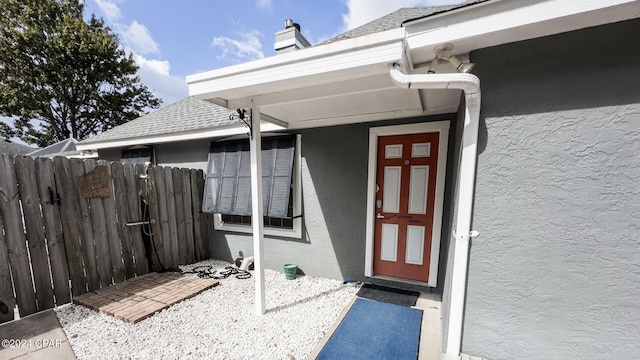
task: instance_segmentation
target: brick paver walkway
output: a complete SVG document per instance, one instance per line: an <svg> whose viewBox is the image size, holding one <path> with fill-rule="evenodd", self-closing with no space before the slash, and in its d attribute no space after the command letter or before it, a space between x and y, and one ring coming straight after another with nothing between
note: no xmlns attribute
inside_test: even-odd
<svg viewBox="0 0 640 360"><path fill-rule="evenodd" d="M182 275L174 272L150 273L104 288L73 298L74 303L86 306L92 309L115 317L131 323L136 323L173 304L194 296L203 291L217 285L219 281L210 279L203 279L193 276Z"/></svg>

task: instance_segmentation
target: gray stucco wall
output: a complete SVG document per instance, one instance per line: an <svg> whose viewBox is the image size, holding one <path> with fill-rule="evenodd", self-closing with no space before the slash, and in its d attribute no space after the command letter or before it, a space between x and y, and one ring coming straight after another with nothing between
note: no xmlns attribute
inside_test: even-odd
<svg viewBox="0 0 640 360"><path fill-rule="evenodd" d="M637 359L640 353L640 48L640 21L636 20L472 52L483 94L473 229L480 232L471 247L463 343L463 352L492 359Z"/></svg>
<svg viewBox="0 0 640 360"><path fill-rule="evenodd" d="M199 169L206 170L208 158L209 140L191 140L173 143L158 144L154 145L154 149L156 158L156 165L162 166ZM106 149L98 151L101 159L113 161L119 161L121 158L122 148L116 148L112 149Z"/></svg>
<svg viewBox="0 0 640 360"><path fill-rule="evenodd" d="M302 239L280 238L266 237L264 263L267 268L282 270L282 264L295 262L306 274L337 279L351 279L364 280L367 175L368 163L368 140L370 127L424 121L450 120L450 117L434 117L427 119L413 119L401 121L348 125L314 129L301 129L302 141L303 235ZM212 243L212 256L217 259L233 260L241 250L246 257L254 253L251 235L226 232L214 231ZM440 269L445 268L446 256L441 256ZM441 285L435 291L441 291ZM429 291L426 287L420 290Z"/></svg>
<svg viewBox="0 0 640 360"><path fill-rule="evenodd" d="M367 127L360 125L308 130L301 131L303 219L304 226L302 239L265 237L265 267L281 270L285 263L296 263L303 272L317 276L340 279L344 277L353 278L362 273L364 256L365 210L366 199L368 139ZM251 235L216 231L213 240L214 258L228 260L237 257L239 251L243 251L245 256L253 255L253 243Z"/></svg>

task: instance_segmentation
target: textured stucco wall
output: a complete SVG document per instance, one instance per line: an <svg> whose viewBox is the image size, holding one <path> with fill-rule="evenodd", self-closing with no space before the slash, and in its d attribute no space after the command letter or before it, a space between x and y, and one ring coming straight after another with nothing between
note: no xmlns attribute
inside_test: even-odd
<svg viewBox="0 0 640 360"><path fill-rule="evenodd" d="M265 267L281 270L283 264L293 262L309 275L340 279L353 279L364 280L364 267L366 216L366 201L368 158L368 145L369 127L376 126L449 119L448 117L435 117L427 119L411 119L402 121L360 124L301 130L302 140L302 177L304 222L302 239L265 237ZM213 258L230 260L238 256L240 250L246 256L253 254L252 235L215 231L211 245ZM441 256L440 268L443 269L446 263L446 256ZM441 284L436 291L441 292ZM446 244L440 246L446 248Z"/></svg>
<svg viewBox="0 0 640 360"><path fill-rule="evenodd" d="M206 170L208 158L209 140L192 140L174 143L156 144L154 148L157 166L161 166L198 169ZM106 149L98 151L100 159L115 161L119 161L121 158L122 148L117 148L113 149Z"/></svg>
<svg viewBox="0 0 640 360"><path fill-rule="evenodd" d="M336 279L361 277L364 257L366 189L367 173L368 136L367 127L360 125L308 130L301 130L303 218L303 239L265 237L264 246L265 251L264 262L266 267L280 270L285 263L296 263L302 271L308 274ZM237 257L239 251L243 251L245 256L253 255L253 243L251 235L215 231L212 245L214 259L229 259Z"/></svg>
<svg viewBox="0 0 640 360"><path fill-rule="evenodd" d="M477 64L474 70L481 80L483 96L473 227L482 234L472 242L462 352L493 359L638 359L640 347L640 45L640 21L635 20L550 37L485 49L472 53L472 60Z"/></svg>
<svg viewBox="0 0 640 360"><path fill-rule="evenodd" d="M175 143L159 144L155 146L155 152L157 164L161 166L178 167L182 168L201 169L206 171L208 158L209 140L196 140L192 141L186 141Z"/></svg>
<svg viewBox="0 0 640 360"><path fill-rule="evenodd" d="M337 279L363 279L364 264L368 146L368 125L356 125L304 130L298 131L302 135L301 146L302 162L301 167L303 190L303 235L301 239L266 236L264 245L265 251L264 263L267 268L281 270L284 263L296 263L306 274ZM196 168L206 170L209 141L188 141L176 143L154 145L157 164L161 166ZM232 261L242 251L245 257L253 255L253 239L251 234L219 231L213 230L211 220L210 237L211 258ZM100 158L119 162L122 149L107 149L100 151Z"/></svg>

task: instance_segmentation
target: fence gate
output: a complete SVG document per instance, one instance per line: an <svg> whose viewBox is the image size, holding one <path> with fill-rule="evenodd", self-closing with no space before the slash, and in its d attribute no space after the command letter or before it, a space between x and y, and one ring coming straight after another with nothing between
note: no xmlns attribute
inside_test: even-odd
<svg viewBox="0 0 640 360"><path fill-rule="evenodd" d="M154 167L147 169L142 164L125 164L104 161L57 158L35 158L2 154L0 158L0 323L12 320L16 303L21 317L70 302L71 298L148 272L203 260L209 257L207 225L207 216L201 213L202 196L204 185L202 170Z"/></svg>

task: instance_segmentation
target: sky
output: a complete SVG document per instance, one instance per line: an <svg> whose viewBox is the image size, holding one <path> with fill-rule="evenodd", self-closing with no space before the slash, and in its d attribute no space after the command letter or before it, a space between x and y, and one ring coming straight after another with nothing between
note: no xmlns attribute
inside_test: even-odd
<svg viewBox="0 0 640 360"><path fill-rule="evenodd" d="M93 14L104 19L105 23L119 38L126 51L132 53L139 68L138 74L144 84L163 100L162 108L189 96L185 76L275 55L273 47L275 33L284 29L286 18L300 24L302 33L312 45L376 19L402 7L446 5L464 2L464 0L226 0L85 0L85 18ZM1 121L10 122L5 117Z"/></svg>

